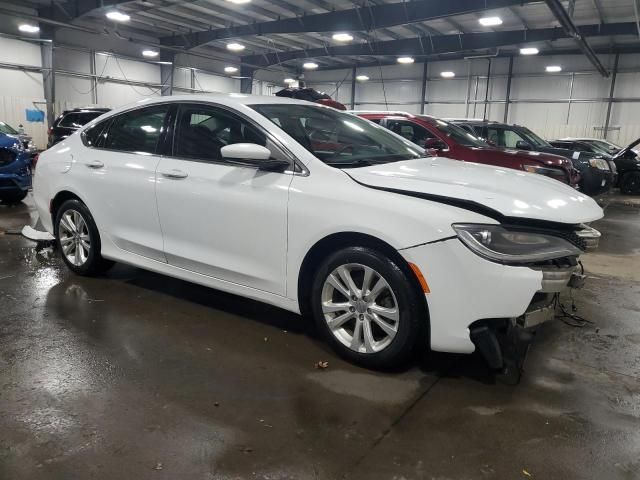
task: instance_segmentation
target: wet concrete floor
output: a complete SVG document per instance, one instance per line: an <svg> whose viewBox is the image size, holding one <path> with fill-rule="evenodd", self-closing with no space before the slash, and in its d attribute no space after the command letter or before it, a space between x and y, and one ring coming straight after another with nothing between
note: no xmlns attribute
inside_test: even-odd
<svg viewBox="0 0 640 480"><path fill-rule="evenodd" d="M378 373L360 369L338 359L314 334L305 319L265 305L129 267L117 266L104 278L81 278L67 271L54 253L36 252L32 243L11 233L36 220L32 207L25 204L12 208L0 207L0 479L396 479L640 479L640 207L612 204L596 225L605 234L599 252L583 258L589 277L586 288L575 296L578 313L594 323L578 329L558 320L545 326L535 340L521 384L515 387L493 382L476 356L425 355L400 372ZM325 370L313 368L317 361L329 361Z"/></svg>

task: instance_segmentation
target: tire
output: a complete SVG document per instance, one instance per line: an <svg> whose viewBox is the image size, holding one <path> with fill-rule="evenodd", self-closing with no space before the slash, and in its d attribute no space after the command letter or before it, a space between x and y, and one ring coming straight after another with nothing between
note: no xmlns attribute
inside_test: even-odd
<svg viewBox="0 0 640 480"><path fill-rule="evenodd" d="M113 266L114 262L104 259L101 255L101 245L99 233L94 220L86 205L75 199L64 201L56 213L54 225L56 243L63 259L69 269L77 274L85 276L94 276L104 272Z"/></svg>
<svg viewBox="0 0 640 480"><path fill-rule="evenodd" d="M311 300L311 310L318 330L337 353L345 359L367 368L386 369L400 366L408 360L421 340L427 345L425 334L428 318L421 295L414 282L400 266L387 256L374 249L362 247L350 247L335 252L325 259L316 272L312 283ZM345 275L345 270L352 281L352 287L345 289L349 282ZM365 275L369 275L368 288L364 288Z"/></svg>
<svg viewBox="0 0 640 480"><path fill-rule="evenodd" d="M620 183L621 187L620 188L622 194L629 195L636 195L640 194L640 172L636 171L625 174Z"/></svg>
<svg viewBox="0 0 640 480"><path fill-rule="evenodd" d="M14 205L18 204L23 201L26 197L29 191L23 191L13 191L0 194L0 202L6 205Z"/></svg>

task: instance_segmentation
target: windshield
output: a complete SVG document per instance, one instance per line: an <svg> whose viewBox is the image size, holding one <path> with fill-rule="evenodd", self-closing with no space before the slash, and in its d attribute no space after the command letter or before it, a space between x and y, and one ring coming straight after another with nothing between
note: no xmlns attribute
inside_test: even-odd
<svg viewBox="0 0 640 480"><path fill-rule="evenodd" d="M425 151L418 146L397 137L381 127L367 120L326 107L294 104L260 104L250 106L282 129L315 156L327 164L338 167L346 167L363 166L425 157Z"/></svg>
<svg viewBox="0 0 640 480"><path fill-rule="evenodd" d="M522 135L526 137L529 142L535 147L552 147L549 143L527 128L525 127L519 127L519 130Z"/></svg>
<svg viewBox="0 0 640 480"><path fill-rule="evenodd" d="M0 133L14 135L18 134L19 132L14 129L9 125L5 123L0 121Z"/></svg>
<svg viewBox="0 0 640 480"><path fill-rule="evenodd" d="M487 144L462 128L454 124L438 119L434 121L428 117L422 117L428 119L436 128L454 141L454 142L463 146L472 147L487 147Z"/></svg>
<svg viewBox="0 0 640 480"><path fill-rule="evenodd" d="M614 153L622 149L623 148L614 144L594 139L595 140L586 140L583 142L590 144L600 152L609 154Z"/></svg>

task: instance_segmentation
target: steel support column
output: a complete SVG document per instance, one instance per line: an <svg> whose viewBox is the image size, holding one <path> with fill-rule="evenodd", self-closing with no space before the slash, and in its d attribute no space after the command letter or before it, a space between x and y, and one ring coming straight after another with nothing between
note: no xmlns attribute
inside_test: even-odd
<svg viewBox="0 0 640 480"><path fill-rule="evenodd" d="M90 55L89 62L90 71L91 77L91 98L92 104L97 105L98 103L98 80L96 72L96 54L94 50L90 50L89 55Z"/></svg>
<svg viewBox="0 0 640 480"><path fill-rule="evenodd" d="M514 57L512 55L509 60L508 75L507 80L506 95L505 99L504 116L503 122L506 123L508 122L508 117L510 104L511 100L510 99L513 70Z"/></svg>
<svg viewBox="0 0 640 480"><path fill-rule="evenodd" d="M44 95L46 104L47 126L51 127L55 117L55 77L53 61L53 41L48 42L43 42L41 45L41 49L42 71ZM53 38L53 32L51 32L50 38Z"/></svg>
<svg viewBox="0 0 640 480"><path fill-rule="evenodd" d="M355 65L352 67L351 90L351 100L350 105L351 111L355 109L356 87L356 79L357 69Z"/></svg>
<svg viewBox="0 0 640 480"><path fill-rule="evenodd" d="M620 54L616 54L614 60L614 64L612 72L610 89L608 101L606 117L605 124L603 132L603 138L607 139L608 134L610 126L611 114L612 108L612 104L614 99L615 87L618 69L619 55Z"/></svg>
<svg viewBox="0 0 640 480"><path fill-rule="evenodd" d="M488 100L491 75L491 67L492 63L491 58L488 59L487 76L486 80L485 97L484 104L483 119L487 119Z"/></svg>
<svg viewBox="0 0 640 480"><path fill-rule="evenodd" d="M252 68L244 66L241 66L241 85L240 87L241 93L248 94L252 94L253 78L255 70Z"/></svg>
<svg viewBox="0 0 640 480"><path fill-rule="evenodd" d="M175 53L168 51L161 51L160 56L161 65L161 96L171 96L173 91L175 64Z"/></svg>
<svg viewBox="0 0 640 480"><path fill-rule="evenodd" d="M428 71L428 63L426 60L423 64L422 82L421 87L420 109L420 113L423 114L425 113L425 99L427 91Z"/></svg>

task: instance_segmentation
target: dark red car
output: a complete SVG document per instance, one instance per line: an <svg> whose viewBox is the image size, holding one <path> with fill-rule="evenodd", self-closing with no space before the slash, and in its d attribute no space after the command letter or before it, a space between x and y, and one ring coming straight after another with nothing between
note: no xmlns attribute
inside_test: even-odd
<svg viewBox="0 0 640 480"><path fill-rule="evenodd" d="M431 155L472 162L522 170L527 172L541 174L558 180L577 189L580 178L579 172L574 168L570 160L560 156L536 152L517 150L501 149L491 146L454 124L426 115L413 115L401 112L375 112L355 111L353 113L383 126L426 149Z"/></svg>

